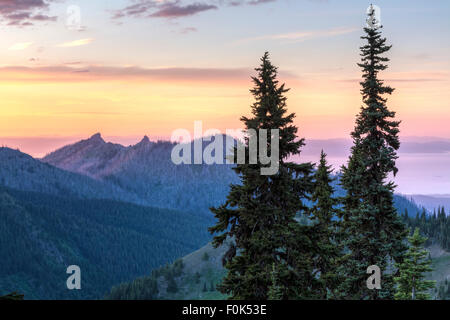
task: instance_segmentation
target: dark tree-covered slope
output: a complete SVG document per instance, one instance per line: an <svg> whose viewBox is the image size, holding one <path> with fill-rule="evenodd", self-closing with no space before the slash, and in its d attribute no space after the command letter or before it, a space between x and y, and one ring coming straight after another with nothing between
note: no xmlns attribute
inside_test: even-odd
<svg viewBox="0 0 450 320"><path fill-rule="evenodd" d="M0 186L27 191L33 191L56 195L73 196L81 198L101 198L119 200L131 202L139 202L138 197L130 193L115 185L96 180L87 176L66 171L47 164L35 159L28 155L17 150L2 147L0 150Z"/></svg>
<svg viewBox="0 0 450 320"><path fill-rule="evenodd" d="M0 295L12 292L19 292L25 295L25 299L92 299L101 298L113 285L139 277L162 265L197 249L208 242L209 236L205 227L210 222L203 218L165 209L145 207L121 202L106 200L83 200L71 197L61 197L39 193L19 191L0 187ZM81 267L82 289L70 291L66 287L67 274L65 269L70 265L77 265Z"/></svg>

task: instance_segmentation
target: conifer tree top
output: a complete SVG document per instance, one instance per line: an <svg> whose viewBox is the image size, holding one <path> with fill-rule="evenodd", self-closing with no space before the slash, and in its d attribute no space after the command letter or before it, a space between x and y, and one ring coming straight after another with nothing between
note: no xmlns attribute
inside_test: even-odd
<svg viewBox="0 0 450 320"><path fill-rule="evenodd" d="M390 59L383 55L390 50L392 46L386 44L386 38L382 37L381 32L382 25L371 23L371 26L364 28L365 35L361 37L367 43L360 47L361 62L357 64L362 70L361 94L364 105L356 121L356 125L352 135L356 145L364 144L365 153L377 151L383 155L384 163L380 163L376 165L380 170L384 166L383 170L392 171L395 175L397 171L395 164L396 155L395 151L399 149L400 143L398 136L400 122L393 120L396 113L388 109L386 105L387 99L383 96L386 94L390 95L395 89L383 83L385 82L379 78L379 72L388 68L387 63ZM368 21L375 21L375 13L373 7L368 16Z"/></svg>
<svg viewBox="0 0 450 320"><path fill-rule="evenodd" d="M252 77L254 86L250 89L255 101L251 107L251 112L253 116L250 118L245 116L241 117L241 121L245 124L246 129L280 129L280 161L291 155L300 154L300 148L304 145L304 139L297 139L297 133L298 129L294 124L295 113L288 113L287 106L287 98L284 94L290 90L284 84L280 84L278 80L278 68L271 63L269 53L265 52L261 58L259 67L255 68L257 75Z"/></svg>

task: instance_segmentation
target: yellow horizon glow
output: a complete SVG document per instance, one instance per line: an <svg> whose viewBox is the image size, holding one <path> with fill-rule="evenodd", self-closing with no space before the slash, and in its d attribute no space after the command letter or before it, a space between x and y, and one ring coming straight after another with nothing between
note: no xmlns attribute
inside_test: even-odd
<svg viewBox="0 0 450 320"><path fill-rule="evenodd" d="M4 69L0 75L0 137L79 136L87 136L96 131L108 136L127 136L149 134L156 136L170 136L172 131L179 128L192 129L195 120L203 121L204 130L214 128L221 130L242 128L241 115L250 115L250 106L253 102L249 89L252 85L250 77L246 80L197 80L191 82L187 79L144 79L137 77L122 78L118 76L107 77L70 74L36 73L28 70ZM312 77L308 80L286 79L286 86L292 89L288 93L288 111L297 114L295 122L299 127L299 136L319 139L348 137L354 125L354 119L361 105L358 81L341 81L337 79L322 80ZM447 80L410 82L397 79L402 75L392 73L385 77L395 79L388 83L397 88L387 103L397 114L397 119L402 120L401 135L433 136L450 137L450 112L448 105L450 94Z"/></svg>

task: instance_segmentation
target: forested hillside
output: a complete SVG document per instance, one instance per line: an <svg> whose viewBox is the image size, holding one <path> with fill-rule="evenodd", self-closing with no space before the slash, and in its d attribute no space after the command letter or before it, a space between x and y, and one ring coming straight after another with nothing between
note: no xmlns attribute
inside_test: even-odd
<svg viewBox="0 0 450 320"><path fill-rule="evenodd" d="M227 165L194 165L176 166L170 161L171 142L151 142L145 139L138 145L129 147L107 144L97 135L79 145L68 146L63 153L71 159L77 159L77 169L81 174L66 171L35 159L16 150L0 148L0 237L1 241L0 258L9 263L0 265L0 294L16 291L25 294L25 299L42 298L101 298L112 286L150 274L152 270L196 250L212 239L206 230L213 222L209 207L223 201L231 183L239 179ZM67 290L65 285L67 265L77 264L82 268L83 290L75 292ZM210 293L211 282L217 282L223 270L207 267L209 274L202 283L189 281L194 288L207 286ZM406 208L413 217L420 211L413 203L401 196L394 196L397 209L402 213ZM104 176L89 174L88 164L98 163L92 172L105 172ZM122 153L127 160L115 162L108 159ZM336 180L336 195L344 195ZM177 212L160 208L175 208L184 209ZM139 205L143 203L154 204L151 208ZM180 296L169 292L168 298ZM75 158L72 152L82 152Z"/></svg>
<svg viewBox="0 0 450 320"><path fill-rule="evenodd" d="M0 186L4 186L15 189L27 191L33 191L56 195L75 196L81 198L101 198L119 200L133 202L139 202L138 197L123 190L118 186L93 179L87 176L74 173L63 170L37 160L28 155L17 150L2 147L0 150Z"/></svg>
<svg viewBox="0 0 450 320"><path fill-rule="evenodd" d="M216 285L221 282L226 272L221 263L222 257L227 249L222 247L216 250L209 244L204 247L178 260L173 264L167 265L152 272L148 275L113 287L109 293L105 296L106 299L117 300L127 300L188 299L223 299L228 298L217 290ZM427 248L431 253L433 272L427 275L427 279L431 279L436 280L438 284L432 295L438 299L445 300L450 299L450 278L449 274L450 262L450 253L444 251L438 246L432 246Z"/></svg>
<svg viewBox="0 0 450 320"><path fill-rule="evenodd" d="M419 228L421 232L428 238L427 245L437 244L446 251L450 251L450 215L447 215L444 207L439 207L436 213L436 210L431 214L427 214L424 209L420 214L418 213L414 216L408 215L408 211L404 211L403 219L407 226L412 230Z"/></svg>
<svg viewBox="0 0 450 320"><path fill-rule="evenodd" d="M105 298L112 300L151 300L162 299L166 300L179 299L223 299L227 297L216 290L216 285L221 282L225 274L225 270L222 265L222 257L227 248L225 246L215 249L209 244L200 249L178 260L174 263L163 267L153 271L147 276L138 278L131 282L114 286Z"/></svg>
<svg viewBox="0 0 450 320"><path fill-rule="evenodd" d="M222 279L225 274L225 270L222 265L222 258L225 253L227 248L224 246L215 249L209 244L200 249L180 259L176 264L168 265L153 271L147 275L136 279L130 282L126 282L113 287L106 297L107 299L120 300L177 299L221 299L227 297L217 291L216 286ZM404 212L403 219L410 227L420 226L424 224L412 216L411 212L414 212L414 216L420 212L424 212L413 203L401 196L395 196L395 204L398 212ZM446 273L448 269L448 263L442 266L443 262L449 262L448 256L443 257L439 256L434 261L438 270L436 276L438 281L441 281L445 289L439 289L442 296L448 287L442 277L442 272ZM432 237L427 244L431 246L434 242ZM428 217L424 220L431 222L433 218ZM446 232L450 231L448 224ZM425 226L423 230L428 230Z"/></svg>
<svg viewBox="0 0 450 320"><path fill-rule="evenodd" d="M72 197L66 197L30 192L18 191L2 187L0 191L0 261L0 295L16 291L24 294L26 299L99 299L114 285L124 281L130 281L195 250L208 242L210 238L205 226L212 222L204 218L170 210L146 207L121 202L106 200L83 200ZM81 267L82 289L70 291L66 287L66 268L70 265L77 265Z"/></svg>

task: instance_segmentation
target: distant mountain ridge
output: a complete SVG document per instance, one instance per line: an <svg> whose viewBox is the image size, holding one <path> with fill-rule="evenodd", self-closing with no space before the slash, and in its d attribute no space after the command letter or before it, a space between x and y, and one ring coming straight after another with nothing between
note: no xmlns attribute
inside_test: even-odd
<svg viewBox="0 0 450 320"><path fill-rule="evenodd" d="M215 221L208 208L225 202L230 183L239 183L239 178L229 165L176 165L172 163L170 156L174 143L162 141L154 142L144 137L140 143L128 147L105 142L99 133L90 138L64 147L39 160L18 151L7 148L0 148L0 261L9 261L0 265L0 290L0 294L16 290L26 293L28 298L98 298L113 285L147 274L162 263L169 262L199 248L212 239L207 230ZM81 293L69 294L64 286L66 274L64 269L68 264L78 264L88 266L83 268L91 286ZM421 209L404 197L395 194L395 206L401 214L406 208L412 216ZM213 272L207 281L217 281L218 274ZM335 181L336 195L342 195L343 191Z"/></svg>
<svg viewBox="0 0 450 320"><path fill-rule="evenodd" d="M225 200L231 183L239 183L239 178L231 168L232 165L205 165L175 165L171 160L171 153L174 143L163 141L151 142L147 136L135 145L125 146L104 141L100 134L96 134L89 138L61 148L38 160L17 150L6 148L0 148L0 185L19 190L40 192L57 195L68 195L91 199L109 199L129 202L141 205L178 210L213 218L208 208L222 204ZM396 206L401 213L406 208L411 216L421 209L404 196L395 195ZM336 195L343 195L342 188L335 182Z"/></svg>
<svg viewBox="0 0 450 320"><path fill-rule="evenodd" d="M96 133L88 139L79 141L79 142L65 146L49 154L42 159L43 163L58 164L57 167L68 171L80 173L98 179L107 175L114 171L115 167L125 160L122 157L127 148L119 144L107 143L102 138L100 133ZM136 145L149 143L149 140L144 138L141 142Z"/></svg>
<svg viewBox="0 0 450 320"><path fill-rule="evenodd" d="M175 165L171 159L171 153L174 143L166 141L151 142L146 135L138 144L126 147L118 144L108 143L103 140L100 134L96 134L88 139L66 146L51 153L40 160L56 167L75 173L86 175L97 180L109 183L137 196L140 202L147 205L193 212L205 215L210 215L209 208L224 201L229 188L229 184L238 182L238 178L232 170L230 170L231 165L208 165L204 164L194 165Z"/></svg>
<svg viewBox="0 0 450 320"><path fill-rule="evenodd" d="M89 138L59 149L40 159L44 162L65 170L89 176L97 180L109 183L137 197L137 203L153 206L192 212L211 217L210 207L222 204L225 200L231 183L239 183L239 178L231 169L231 165L175 165L171 160L171 151L175 144L167 141L151 142L146 135L137 145L125 146L104 141L101 134L97 133ZM394 200L400 213L407 209L411 215L420 210L417 206L403 196L395 195ZM336 194L340 196L344 193L339 185L335 183ZM202 142L204 146L210 142Z"/></svg>
<svg viewBox="0 0 450 320"><path fill-rule="evenodd" d="M110 199L137 203L141 202L137 196L127 192L118 186L93 179L87 176L63 170L37 160L28 155L16 150L2 147L0 150L0 186L4 186L9 188L26 191L38 192L56 195L69 196L84 198Z"/></svg>
<svg viewBox="0 0 450 320"><path fill-rule="evenodd" d="M405 197L413 200L414 202L428 210L429 214L441 207L445 207L446 209L450 209L450 195L405 195Z"/></svg>

